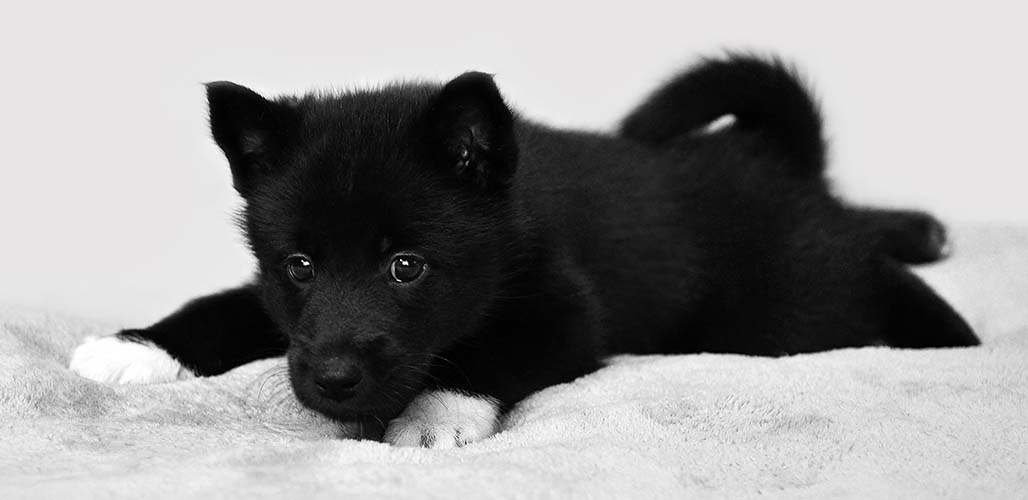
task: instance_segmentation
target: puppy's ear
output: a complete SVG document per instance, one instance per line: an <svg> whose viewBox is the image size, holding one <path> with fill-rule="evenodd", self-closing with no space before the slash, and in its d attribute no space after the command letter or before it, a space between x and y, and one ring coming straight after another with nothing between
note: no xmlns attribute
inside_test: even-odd
<svg viewBox="0 0 1028 500"><path fill-rule="evenodd" d="M249 89L231 82L220 81L206 84L210 116L210 124L213 137L228 159L232 171L234 186L241 195L247 195L260 177L276 170L282 152L287 146L289 133L295 121L294 110L285 105L270 101Z"/></svg>
<svg viewBox="0 0 1028 500"><path fill-rule="evenodd" d="M458 177L486 190L497 190L508 186L517 164L517 146L514 135L512 113L506 105L490 74L478 72L468 72L447 83L436 97L428 114L430 139L439 164L454 171Z"/></svg>

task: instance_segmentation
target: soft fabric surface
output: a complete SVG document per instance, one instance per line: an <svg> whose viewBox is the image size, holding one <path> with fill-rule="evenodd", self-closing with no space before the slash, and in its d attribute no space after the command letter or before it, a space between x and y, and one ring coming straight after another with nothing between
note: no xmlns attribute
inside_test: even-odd
<svg viewBox="0 0 1028 500"><path fill-rule="evenodd" d="M974 324L985 344L980 348L912 351L866 348L774 359L721 355L617 357L608 368L569 384L550 388L524 401L507 417L500 435L452 452L393 448L382 443L338 439L350 431L311 415L296 406L277 360L260 361L219 377L152 386L106 387L78 377L66 369L69 353L82 337L112 332L119 327L8 307L0 315L0 498L166 497L309 498L876 498L1024 498L1028 492L1028 230L977 228L957 233L957 258L921 273Z"/></svg>

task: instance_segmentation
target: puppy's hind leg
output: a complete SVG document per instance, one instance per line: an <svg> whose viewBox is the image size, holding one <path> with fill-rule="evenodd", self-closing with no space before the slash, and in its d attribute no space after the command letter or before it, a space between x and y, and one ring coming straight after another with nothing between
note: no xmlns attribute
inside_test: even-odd
<svg viewBox="0 0 1028 500"><path fill-rule="evenodd" d="M883 339L889 346L908 348L943 347L959 347L980 345L980 341L967 323L951 306L920 279L901 265L894 262L885 262L880 277L878 294L882 301L878 304L885 322L882 328Z"/></svg>

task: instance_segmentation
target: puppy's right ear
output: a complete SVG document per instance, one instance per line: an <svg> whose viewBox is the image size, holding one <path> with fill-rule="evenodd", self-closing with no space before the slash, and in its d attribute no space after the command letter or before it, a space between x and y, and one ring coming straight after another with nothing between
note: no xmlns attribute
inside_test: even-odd
<svg viewBox="0 0 1028 500"><path fill-rule="evenodd" d="M234 188L242 195L247 195L261 176L274 172L278 166L284 150L288 145L288 135L295 123L295 110L285 105L268 100L248 88L226 81L206 83L212 136L228 160L232 171Z"/></svg>
<svg viewBox="0 0 1028 500"><path fill-rule="evenodd" d="M457 176L487 190L502 190L509 186L517 164L518 150L514 134L514 121L513 114L505 103L491 75L479 72L467 72L452 80L441 89L430 109L428 116L430 135L439 163L457 174Z"/></svg>

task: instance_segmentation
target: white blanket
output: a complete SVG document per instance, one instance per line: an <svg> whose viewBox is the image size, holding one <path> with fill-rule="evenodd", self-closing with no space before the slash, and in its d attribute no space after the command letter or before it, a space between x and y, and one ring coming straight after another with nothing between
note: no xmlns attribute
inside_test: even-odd
<svg viewBox="0 0 1028 500"><path fill-rule="evenodd" d="M68 354L83 336L113 332L117 327L21 309L0 309L0 498L379 498L1027 498L1028 486L1028 230L978 227L957 232L957 258L921 273L968 318L985 342L979 348L909 351L867 347L772 360L731 355L621 356L597 373L539 392L515 408L496 437L452 451L392 448L386 444L339 439L350 430L325 421L297 407L277 359L254 363L219 377L152 386L109 387L81 379L66 369Z"/></svg>

